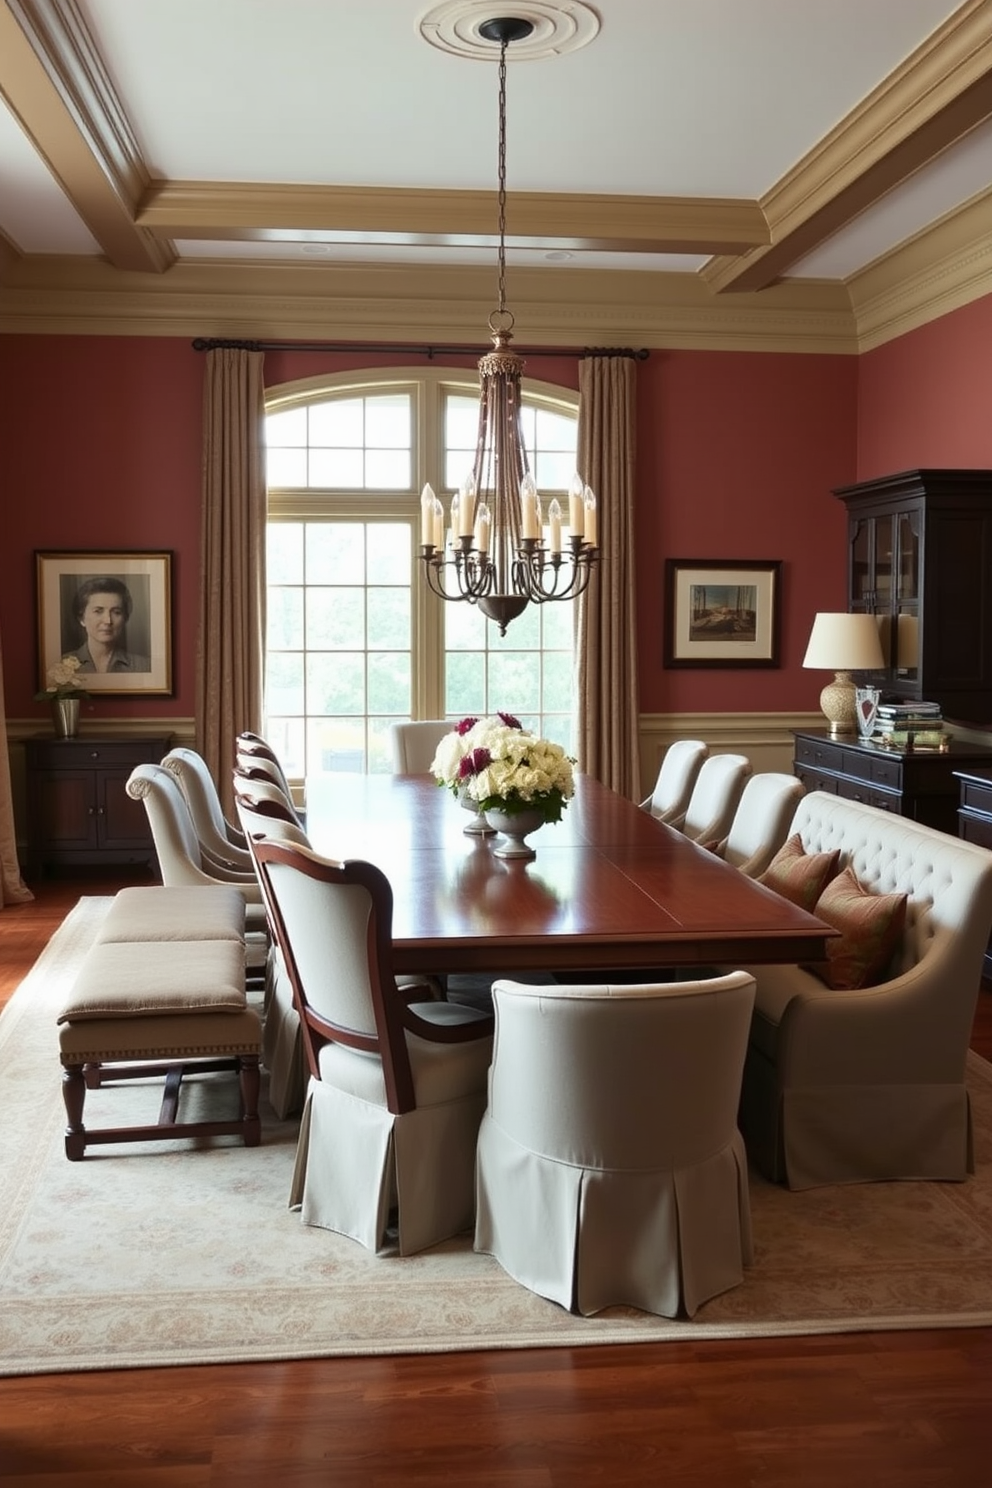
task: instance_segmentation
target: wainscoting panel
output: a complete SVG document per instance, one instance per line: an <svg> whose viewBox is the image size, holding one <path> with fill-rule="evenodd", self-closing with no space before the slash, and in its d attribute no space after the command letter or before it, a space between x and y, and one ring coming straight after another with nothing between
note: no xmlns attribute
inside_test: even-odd
<svg viewBox="0 0 992 1488"><path fill-rule="evenodd" d="M713 753L740 753L748 756L754 773L777 771L791 774L794 748L793 730L815 728L823 721L820 714L769 713L765 714L709 713L667 715L663 714L640 715L639 723L639 752L641 771L641 800L653 790L663 756L671 743L684 738L703 739Z"/></svg>

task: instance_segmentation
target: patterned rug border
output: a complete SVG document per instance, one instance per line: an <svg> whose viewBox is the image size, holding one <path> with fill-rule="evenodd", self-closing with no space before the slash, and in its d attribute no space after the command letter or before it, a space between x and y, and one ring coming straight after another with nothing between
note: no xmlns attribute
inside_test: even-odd
<svg viewBox="0 0 992 1488"><path fill-rule="evenodd" d="M742 1286L706 1305L693 1322L671 1321L618 1307L589 1320L575 1317L514 1284L490 1258L473 1254L468 1237L413 1258L371 1257L351 1241L304 1227L283 1205L294 1142L293 1123L268 1123L262 1150L220 1145L195 1154L179 1143L141 1159L146 1149L108 1149L78 1165L65 1161L53 1013L110 900L84 897L68 916L0 1017L0 1087L14 1118L0 1167L5 1203L0 1219L0 1375L299 1359L773 1337L992 1326L992 1066L970 1054L968 1074L976 1113L977 1175L966 1184L867 1185L795 1195L754 1180L756 1262ZM169 1226L154 1225L158 1210L135 1220L123 1205L139 1179L168 1196ZM234 1218L218 1236L191 1234L208 1210L221 1207ZM930 1254L907 1254L906 1216L921 1223ZM819 1234L834 1234L843 1258L831 1269L814 1247ZM73 1255L66 1213L83 1215L79 1256ZM89 1237L109 1210L120 1222L95 1244ZM255 1222L256 1248L240 1237ZM892 1253L878 1253L881 1237Z"/></svg>

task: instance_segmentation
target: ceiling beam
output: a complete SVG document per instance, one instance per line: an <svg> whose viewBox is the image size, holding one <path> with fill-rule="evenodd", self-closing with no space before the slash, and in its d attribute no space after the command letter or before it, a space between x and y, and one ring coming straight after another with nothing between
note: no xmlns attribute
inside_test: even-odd
<svg viewBox="0 0 992 1488"><path fill-rule="evenodd" d="M171 246L135 223L135 207L150 180L129 124L74 0L0 0L0 92L31 142L110 261L118 269L161 273L177 259Z"/></svg>
<svg viewBox="0 0 992 1488"><path fill-rule="evenodd" d="M168 239L283 241L366 244L432 244L491 247L497 242L497 199L494 192L202 182L154 182L146 190L136 217L141 226ZM519 247L622 252L700 254L739 253L770 242L764 215L754 202L726 199L654 198L632 196L520 192L507 194L507 244Z"/></svg>
<svg viewBox="0 0 992 1488"><path fill-rule="evenodd" d="M702 277L714 291L753 291L768 287L798 261L992 115L992 0L968 0L758 202L770 231L769 243L733 257L722 254L702 269Z"/></svg>

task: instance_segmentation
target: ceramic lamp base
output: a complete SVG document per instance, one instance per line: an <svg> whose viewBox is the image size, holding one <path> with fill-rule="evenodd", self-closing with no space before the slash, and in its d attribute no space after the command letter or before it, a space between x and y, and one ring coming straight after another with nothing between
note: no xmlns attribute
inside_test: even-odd
<svg viewBox="0 0 992 1488"><path fill-rule="evenodd" d="M831 737L853 735L857 732L856 709L856 688L850 671L837 671L834 680L823 688L820 697L820 707L828 723Z"/></svg>

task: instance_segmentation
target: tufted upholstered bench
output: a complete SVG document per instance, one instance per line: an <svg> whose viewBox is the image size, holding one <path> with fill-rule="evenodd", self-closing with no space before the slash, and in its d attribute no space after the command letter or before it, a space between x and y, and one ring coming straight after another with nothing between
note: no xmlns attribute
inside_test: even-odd
<svg viewBox="0 0 992 1488"><path fill-rule="evenodd" d="M811 792L800 801L790 828L807 854L838 851L838 868L851 867L862 886L875 894L907 895L906 930L881 981L855 990L833 990L808 969L795 965L755 966L756 996L742 1091L740 1123L750 1157L766 1176L798 1190L823 1184L903 1178L962 1180L973 1170L972 1121L964 1070L992 920L992 852L901 817L823 792Z"/></svg>
<svg viewBox="0 0 992 1488"><path fill-rule="evenodd" d="M59 1042L67 1119L65 1150L69 1160L80 1160L89 1145L223 1135L240 1135L248 1147L261 1141L258 1111L261 1020L248 1003L245 988L244 898L231 888L148 886L119 892L58 1016ZM155 1125L88 1129L83 1120L86 1091L115 1081L165 1075L165 1090ZM236 1118L179 1121L180 1088L185 1073L203 1074L226 1070L238 1073L240 1102Z"/></svg>

